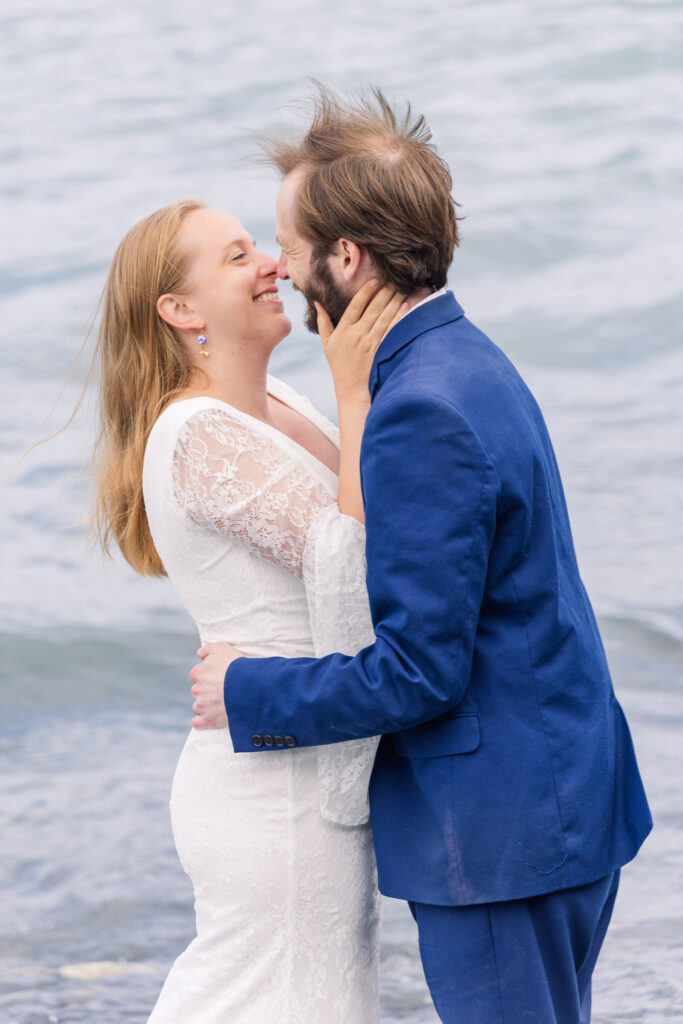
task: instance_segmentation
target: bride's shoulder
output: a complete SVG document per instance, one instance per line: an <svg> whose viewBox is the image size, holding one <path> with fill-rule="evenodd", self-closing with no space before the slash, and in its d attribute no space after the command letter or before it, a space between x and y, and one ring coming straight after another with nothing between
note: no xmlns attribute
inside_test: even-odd
<svg viewBox="0 0 683 1024"><path fill-rule="evenodd" d="M209 420L239 420L239 414L223 401L209 396L194 396L175 400L169 403L162 411L155 422L150 433L150 437L155 436L176 437L187 426Z"/></svg>
<svg viewBox="0 0 683 1024"><path fill-rule="evenodd" d="M169 403L156 420L149 434L145 454L145 462L191 461L200 458L215 456L225 459L231 456L239 456L247 452L259 452L261 461L281 451L266 432L263 424L220 399L208 396L192 396Z"/></svg>
<svg viewBox="0 0 683 1024"><path fill-rule="evenodd" d="M198 396L177 400L170 403L163 409L150 430L145 449L145 462L170 458L182 440L190 440L194 434L199 434L229 419L229 409L217 400L206 396Z"/></svg>
<svg viewBox="0 0 683 1024"><path fill-rule="evenodd" d="M207 397L200 396L175 400L166 405L155 421L151 429L149 437L150 441L163 438L169 438L177 435L184 425L195 416L211 408L216 404L214 400Z"/></svg>

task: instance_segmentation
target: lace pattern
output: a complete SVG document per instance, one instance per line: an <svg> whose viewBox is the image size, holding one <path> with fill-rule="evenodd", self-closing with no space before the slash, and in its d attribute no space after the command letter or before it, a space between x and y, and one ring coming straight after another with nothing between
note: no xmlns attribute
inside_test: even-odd
<svg viewBox="0 0 683 1024"><path fill-rule="evenodd" d="M365 580L365 528L354 518L341 514L335 505L319 511L312 524L308 536L303 559L304 578L316 658L335 652L352 655L375 641ZM368 786L380 737L371 737L318 747L318 766L321 814L328 819L345 825L357 825L369 820Z"/></svg>
<svg viewBox="0 0 683 1024"><path fill-rule="evenodd" d="M227 411L213 408L196 413L186 421L180 432L174 454L173 477L175 499L196 524L210 527L237 539L262 558L302 578L302 560L307 530L316 514L335 500L328 489L265 437L232 417Z"/></svg>

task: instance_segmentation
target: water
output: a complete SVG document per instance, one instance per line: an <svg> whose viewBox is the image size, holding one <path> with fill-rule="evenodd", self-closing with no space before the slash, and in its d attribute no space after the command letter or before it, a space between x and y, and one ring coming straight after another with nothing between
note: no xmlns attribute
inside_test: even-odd
<svg viewBox="0 0 683 1024"><path fill-rule="evenodd" d="M0 313L2 317L1 443L18 445L49 413L88 329L111 255L124 230L142 215L183 195L199 196L240 216L263 247L274 254L274 176L246 162L254 148L246 131L291 123L286 104L306 91L309 75L343 88L373 81L426 114L452 171L464 221L450 282L468 314L508 352L530 382L546 414L563 472L582 572L598 612L619 696L629 717L657 827L637 860L625 870L615 916L595 978L595 1024L662 1023L683 1019L683 817L680 804L683 640L683 356L681 351L683 180L681 89L683 6L676 1L492 0L442 2L293 0L278 5L124 0L108 9L87 0L5 0L0 15ZM32 453L0 492L2 705L1 717L0 1024L144 1022L171 961L192 934L191 892L174 853L166 805L172 772L188 723L187 673L196 645L191 624L165 581L139 580L118 558L108 564L84 545L91 413L86 407L64 435ZM383 946L383 1022L432 1023L409 916L401 904L387 900ZM316 342L303 331L297 297L285 291L295 330L275 354L272 368L333 413L333 395ZM84 374L91 340L48 425L58 426L74 405Z"/></svg>

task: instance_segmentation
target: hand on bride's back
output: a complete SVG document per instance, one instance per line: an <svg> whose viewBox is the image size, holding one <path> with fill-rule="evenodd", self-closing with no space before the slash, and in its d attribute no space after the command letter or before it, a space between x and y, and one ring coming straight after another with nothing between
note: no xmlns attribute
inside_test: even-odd
<svg viewBox="0 0 683 1024"><path fill-rule="evenodd" d="M224 679L228 668L233 661L242 656L242 653L226 642L204 644L197 653L201 661L190 670L190 677L193 683L191 693L194 699L193 708L194 717L191 724L195 729L210 729L223 728L228 724L224 700Z"/></svg>
<svg viewBox="0 0 683 1024"><path fill-rule="evenodd" d="M375 353L385 335L407 310L404 306L405 296L392 285L386 285L377 290L378 282L373 279L364 284L351 300L335 329L322 306L316 302L318 328L324 351L332 372L338 403L369 402L368 382Z"/></svg>

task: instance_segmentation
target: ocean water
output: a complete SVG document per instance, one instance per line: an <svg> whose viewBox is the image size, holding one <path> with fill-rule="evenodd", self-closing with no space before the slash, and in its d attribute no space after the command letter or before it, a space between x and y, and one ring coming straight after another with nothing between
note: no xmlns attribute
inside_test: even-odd
<svg viewBox="0 0 683 1024"><path fill-rule="evenodd" d="M470 315L517 363L546 413L565 483L581 569L599 616L617 691L629 719L657 827L636 861L625 869L619 901L594 982L594 1024L662 1024L683 1019L683 811L681 806L683 701L683 350L683 241L683 6L676 0L460 0L456 2L285 0L279 5L138 0L103 6L88 0L4 0L0 14L0 316L2 474L8 473L29 442L64 423L78 398L93 343L88 334L110 258L125 230L146 213L185 195L197 196L240 216L264 249L275 254L273 205L278 182L254 162L252 131L300 124L290 104L307 92L311 75L343 90L374 82L426 115L452 171L464 221L449 283ZM87 402L66 432L30 454L0 489L0 1024L143 1024L171 962L193 934L191 890L174 853L167 808L171 776L191 717L187 675L197 645L192 626L167 581L140 580L117 558L109 562L85 545L93 403ZM435 1022L423 982L412 921L401 903L386 901L383 943L382 1021ZM273 368L333 416L333 393L317 343L301 326L301 302L283 287L294 330L274 354Z"/></svg>

